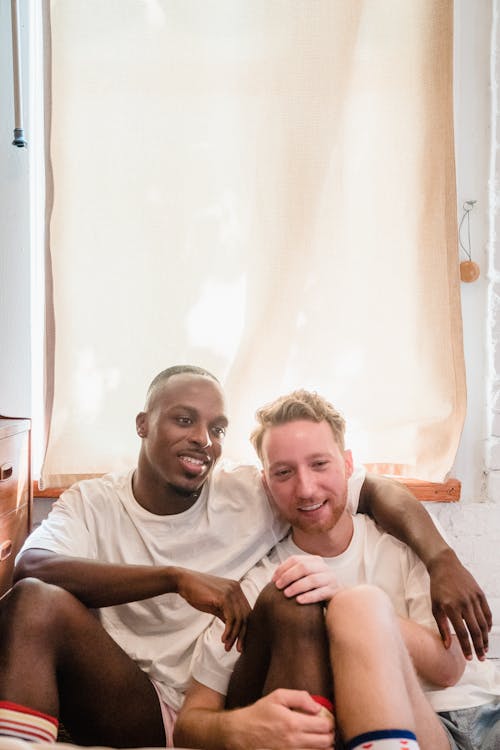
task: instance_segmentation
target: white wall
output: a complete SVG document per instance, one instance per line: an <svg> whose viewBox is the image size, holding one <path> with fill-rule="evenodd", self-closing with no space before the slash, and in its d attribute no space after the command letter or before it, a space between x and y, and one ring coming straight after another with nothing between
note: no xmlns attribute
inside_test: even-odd
<svg viewBox="0 0 500 750"><path fill-rule="evenodd" d="M3 0L0 4L0 236L0 413L9 416L31 416L31 389L30 284L30 230L29 151L12 146L14 122L10 2ZM23 56L23 71L26 83L29 69L27 0L21 3L21 29ZM29 135L28 115L25 104L25 126Z"/></svg>
<svg viewBox="0 0 500 750"><path fill-rule="evenodd" d="M496 325L494 312L500 299L498 272L500 268L500 249L494 230L497 199L497 186L500 182L500 161L495 135L496 121L495 102L498 86L492 65L500 51L498 19L500 0L455 0L455 131L457 166L457 196L460 221L464 200L478 201L470 215L472 256L482 269L480 279L473 283L461 285L468 400L467 418L452 474L462 481L462 499L459 505L429 504L428 508L439 520L464 563L476 577L487 593L495 623L491 638L490 655L500 658L500 487L500 463L495 464L500 454L499 419L500 361L495 365L492 352L497 349L500 338L500 320Z"/></svg>
<svg viewBox="0 0 500 750"><path fill-rule="evenodd" d="M477 201L470 215L472 256L481 268L480 278L474 283L461 283L467 386L467 416L453 473L462 483L462 498L467 501L477 500L482 495L484 459L484 444L487 432L486 395L485 385L487 360L485 344L486 331L488 248L488 189L490 146L490 63L492 7L490 0L455 0L455 127L458 222L463 214L463 204L467 199ZM465 255L461 254L461 260L466 260Z"/></svg>

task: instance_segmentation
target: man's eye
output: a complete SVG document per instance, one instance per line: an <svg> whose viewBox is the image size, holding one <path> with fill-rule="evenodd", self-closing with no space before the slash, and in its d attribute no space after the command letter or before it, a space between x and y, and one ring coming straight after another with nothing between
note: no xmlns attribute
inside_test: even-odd
<svg viewBox="0 0 500 750"><path fill-rule="evenodd" d="M176 418L176 420L177 422L182 425L190 425L192 422L191 418L184 416L180 416Z"/></svg>
<svg viewBox="0 0 500 750"><path fill-rule="evenodd" d="M313 468L323 469L324 468L328 465L328 461L326 460L321 460L319 461L315 461L313 464Z"/></svg>
<svg viewBox="0 0 500 750"><path fill-rule="evenodd" d="M287 477L290 473L290 469L281 469L274 472L273 476L279 479Z"/></svg>
<svg viewBox="0 0 500 750"><path fill-rule="evenodd" d="M217 426L212 429L213 434L218 438L220 439L226 436L226 428L221 426Z"/></svg>

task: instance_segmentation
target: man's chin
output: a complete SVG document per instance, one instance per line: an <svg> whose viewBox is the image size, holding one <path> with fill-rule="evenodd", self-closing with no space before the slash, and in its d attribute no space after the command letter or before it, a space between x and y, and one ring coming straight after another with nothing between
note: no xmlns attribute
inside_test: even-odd
<svg viewBox="0 0 500 750"><path fill-rule="evenodd" d="M196 476L198 477L189 478L170 483L170 487L179 495L183 497L188 497L194 494L199 494L201 491L211 472L207 472L203 477Z"/></svg>

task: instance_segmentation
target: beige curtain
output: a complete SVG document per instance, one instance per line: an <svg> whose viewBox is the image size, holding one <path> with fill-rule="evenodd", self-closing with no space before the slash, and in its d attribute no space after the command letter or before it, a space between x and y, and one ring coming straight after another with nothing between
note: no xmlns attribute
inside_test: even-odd
<svg viewBox="0 0 500 750"><path fill-rule="evenodd" d="M294 386L312 387L328 397L346 414L355 461L399 465L407 475L441 481L452 465L464 417L465 393L458 282L452 114L452 0L51 0L51 158L54 181L51 228L55 339L47 341L53 380L49 445L42 477L46 486L67 484L80 476L130 467L139 451L133 423L151 377L169 365L189 362L211 369L226 386L231 424L225 454L235 459L254 459L248 440L256 407Z"/></svg>

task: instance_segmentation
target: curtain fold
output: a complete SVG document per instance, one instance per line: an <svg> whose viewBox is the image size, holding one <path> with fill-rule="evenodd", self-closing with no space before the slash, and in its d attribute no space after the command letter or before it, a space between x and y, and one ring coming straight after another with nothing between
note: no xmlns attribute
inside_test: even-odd
<svg viewBox="0 0 500 750"><path fill-rule="evenodd" d="M349 442L357 462L400 464L407 475L440 482L452 467L465 413L465 384L458 277L452 86L452 0L297 0L293 2L258 0L118 0L51 0L51 159L54 181L50 252L53 273L54 337L54 395L48 447L41 478L45 486L64 486L80 477L133 466L139 448L133 422L150 381L159 370L176 363L192 363L208 368L221 379L228 395L231 424L225 454L237 460L253 460L248 438L256 408L292 387L311 387L329 398L347 416Z"/></svg>

